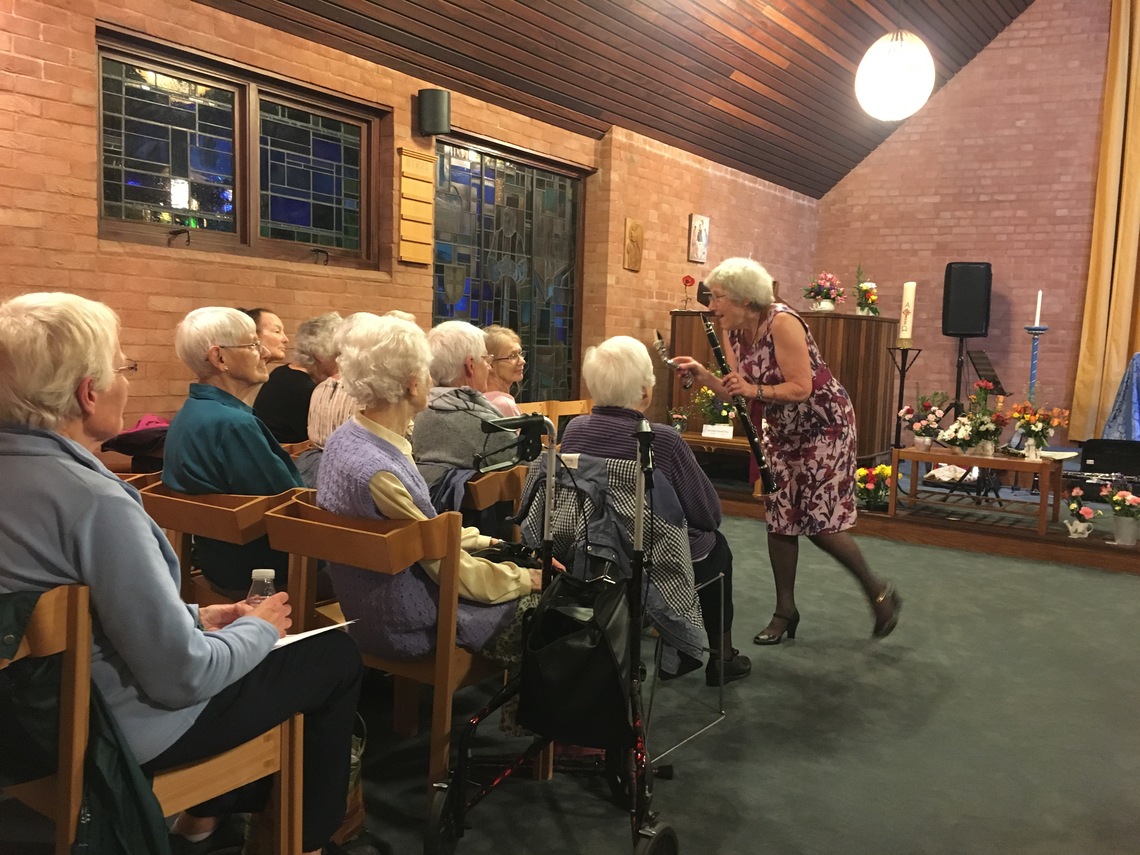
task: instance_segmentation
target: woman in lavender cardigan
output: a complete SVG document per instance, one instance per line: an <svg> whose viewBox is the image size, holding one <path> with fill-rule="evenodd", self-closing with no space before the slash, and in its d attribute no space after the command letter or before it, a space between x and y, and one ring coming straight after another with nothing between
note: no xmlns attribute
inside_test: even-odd
<svg viewBox="0 0 1140 855"><path fill-rule="evenodd" d="M408 424L427 404L431 355L424 332L412 322L360 312L347 318L337 335L340 371L346 388L363 409L330 436L322 459L317 501L321 508L344 515L385 519L422 519L435 517L425 482L411 459L411 447L405 437ZM329 572L346 618L357 621L349 629L364 651L384 656L410 658L426 655L434 648L438 591L438 562L424 561L390 577L346 565L330 565ZM467 550L485 548L495 542L470 528L463 530L463 551L460 557L458 643L508 666L517 661L520 650L520 614L537 602L542 572L472 556Z"/></svg>

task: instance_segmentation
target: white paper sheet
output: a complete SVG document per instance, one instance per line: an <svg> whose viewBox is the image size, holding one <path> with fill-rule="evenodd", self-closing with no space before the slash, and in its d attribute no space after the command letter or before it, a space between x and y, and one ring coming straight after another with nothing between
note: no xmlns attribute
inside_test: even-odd
<svg viewBox="0 0 1140 855"><path fill-rule="evenodd" d="M273 649L277 649L311 636L331 630L342 629L354 621L346 621L346 622L329 626L322 627L301 633L287 635L276 642Z"/></svg>

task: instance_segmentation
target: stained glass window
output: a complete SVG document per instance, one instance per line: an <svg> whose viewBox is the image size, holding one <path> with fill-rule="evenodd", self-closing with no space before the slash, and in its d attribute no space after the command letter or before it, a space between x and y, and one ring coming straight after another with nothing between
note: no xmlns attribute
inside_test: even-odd
<svg viewBox="0 0 1140 855"><path fill-rule="evenodd" d="M467 320L481 327L499 323L518 332L528 364L516 401L568 399L573 394L576 287L576 230L580 180L475 150L441 142L438 146L435 206L434 321Z"/></svg>
<svg viewBox="0 0 1140 855"><path fill-rule="evenodd" d="M261 236L355 250L361 246L361 126L263 99L260 104L260 229Z"/></svg>
<svg viewBox="0 0 1140 855"><path fill-rule="evenodd" d="M189 228L234 232L234 162L235 96L232 90L178 77L135 63L102 58L102 116L103 216Z"/></svg>

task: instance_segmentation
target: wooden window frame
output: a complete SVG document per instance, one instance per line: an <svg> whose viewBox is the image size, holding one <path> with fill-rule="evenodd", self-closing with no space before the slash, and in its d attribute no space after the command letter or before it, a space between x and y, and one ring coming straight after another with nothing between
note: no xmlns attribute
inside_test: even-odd
<svg viewBox="0 0 1140 855"><path fill-rule="evenodd" d="M99 95L98 170L99 238L158 246L172 246L241 256L311 263L323 260L326 252L329 266L374 270L390 269L394 258L390 241L381 240L392 228L391 202L393 190L392 109L383 105L367 103L230 62L141 37L129 32L102 27L97 30ZM234 91L234 211L236 230L230 234L197 228L189 231L189 245L184 237L171 238L172 227L103 216L102 61L104 57L127 63L134 63L178 77ZM361 134L360 188L361 192L359 251L260 236L260 102L262 98L360 126Z"/></svg>

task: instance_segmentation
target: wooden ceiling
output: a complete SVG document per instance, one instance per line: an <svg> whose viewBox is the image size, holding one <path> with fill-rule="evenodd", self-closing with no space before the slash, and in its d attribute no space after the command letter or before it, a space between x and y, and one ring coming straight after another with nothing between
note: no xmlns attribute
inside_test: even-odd
<svg viewBox="0 0 1140 855"><path fill-rule="evenodd" d="M923 38L936 60L936 91L1033 2L1029 0L523 0L198 0L203 3L376 62L444 88L463 93L597 139L616 125L819 199L897 127L865 116L855 100L852 80L861 57L876 39L900 25Z"/></svg>

